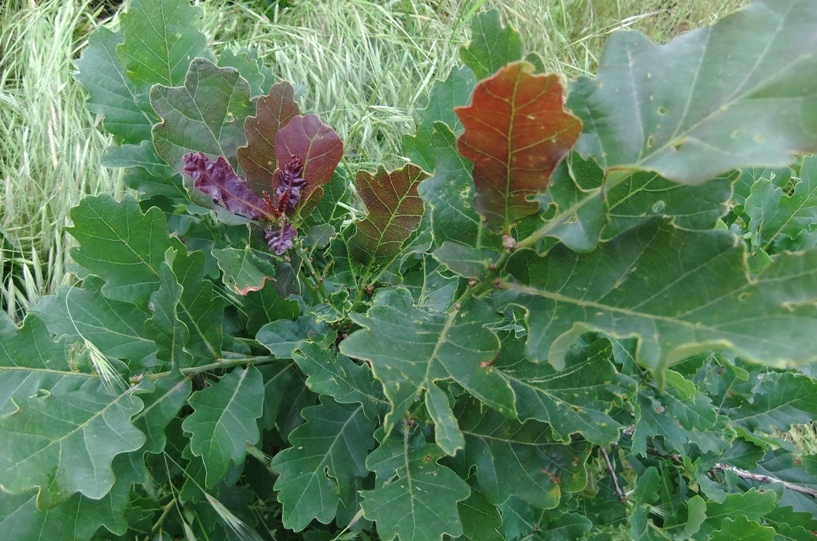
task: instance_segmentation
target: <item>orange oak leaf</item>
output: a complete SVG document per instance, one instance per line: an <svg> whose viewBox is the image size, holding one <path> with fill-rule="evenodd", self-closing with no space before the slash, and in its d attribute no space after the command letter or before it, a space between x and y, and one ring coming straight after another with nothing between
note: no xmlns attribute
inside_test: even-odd
<svg viewBox="0 0 817 541"><path fill-rule="evenodd" d="M475 163L472 174L475 184L474 207L485 218L489 229L507 234L515 223L539 210L539 203L528 198L546 190L551 175L557 165L575 143L582 130L582 121L564 110L562 87L556 75L533 74L534 66L527 62L522 61L509 64L476 85L470 105L455 108L455 112L464 126L464 133L456 140L459 154Z"/></svg>

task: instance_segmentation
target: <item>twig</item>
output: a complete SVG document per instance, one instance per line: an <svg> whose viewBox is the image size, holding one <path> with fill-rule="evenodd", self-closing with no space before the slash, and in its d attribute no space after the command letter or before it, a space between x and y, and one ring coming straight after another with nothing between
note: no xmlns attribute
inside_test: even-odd
<svg viewBox="0 0 817 541"><path fill-rule="evenodd" d="M813 498L817 499L817 490L806 487L782 480L771 475L759 474L753 473L727 464L717 463L712 470L729 471L734 473L742 479L755 481L763 483L780 483L787 489L807 495Z"/></svg>
<svg viewBox="0 0 817 541"><path fill-rule="evenodd" d="M625 502L627 498L626 497L619 484L614 469L607 452L604 448L600 446L599 449L606 463L607 468L611 476L614 483L616 493L617 493L621 502Z"/></svg>

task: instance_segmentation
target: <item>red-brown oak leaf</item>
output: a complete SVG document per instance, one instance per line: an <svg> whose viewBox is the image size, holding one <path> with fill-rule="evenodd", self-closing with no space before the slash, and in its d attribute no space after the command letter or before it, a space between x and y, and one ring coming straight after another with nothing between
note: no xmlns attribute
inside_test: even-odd
<svg viewBox="0 0 817 541"><path fill-rule="evenodd" d="M292 119L301 112L294 98L294 89L289 82L282 82L274 85L266 96L260 97L257 102L255 116L248 117L244 125L244 131L248 144L238 148L237 155L238 162L246 177L246 181L257 193L262 194L266 191L272 194L272 178L277 166L275 147L276 134Z"/></svg>
<svg viewBox="0 0 817 541"><path fill-rule="evenodd" d="M535 67L526 61L508 64L491 77L480 82L475 88L471 102L468 106L454 108L465 129L456 142L460 154L474 163L472 175L475 183L474 207L476 211L486 219L487 226L494 231L509 234L511 227L525 217L539 211L539 203L528 198L546 190L552 173L560 161L574 145L582 130L581 120L564 110L562 87L556 75L540 75L532 73Z"/></svg>
<svg viewBox="0 0 817 541"><path fill-rule="evenodd" d="M293 158L298 158L303 166L302 176L306 181L306 185L300 192L299 208L309 207L311 210L323 194L322 186L329 182L343 154L343 144L336 132L329 126L323 123L317 115L311 114L304 116L296 115L281 129L277 132L275 140L275 150L277 162L280 168L291 162ZM280 186L281 176L277 170L272 181L272 190L277 191Z"/></svg>

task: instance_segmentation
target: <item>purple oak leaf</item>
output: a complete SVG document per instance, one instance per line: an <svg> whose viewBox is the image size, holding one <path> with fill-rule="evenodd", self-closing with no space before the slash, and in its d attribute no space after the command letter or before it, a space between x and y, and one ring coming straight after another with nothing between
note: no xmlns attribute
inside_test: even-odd
<svg viewBox="0 0 817 541"><path fill-rule="evenodd" d="M241 178L237 176L228 162L221 156L214 162L202 152L189 152L183 157L185 165L184 170L194 181L194 188L212 197L213 201L232 212L251 219L268 221L272 219L271 210L268 203L251 189Z"/></svg>
<svg viewBox="0 0 817 541"><path fill-rule="evenodd" d="M302 190L307 186L307 182L303 177L304 168L301 159L293 155L289 161L285 164L283 170L278 169L275 173L277 178L274 183L277 187L275 191L275 208L279 214L286 214L290 213L294 210L301 198Z"/></svg>
<svg viewBox="0 0 817 541"><path fill-rule="evenodd" d="M274 231L267 231L265 237L271 251L277 255L282 255L289 249L293 247L293 241L297 236L297 230L289 223L285 223L282 228Z"/></svg>

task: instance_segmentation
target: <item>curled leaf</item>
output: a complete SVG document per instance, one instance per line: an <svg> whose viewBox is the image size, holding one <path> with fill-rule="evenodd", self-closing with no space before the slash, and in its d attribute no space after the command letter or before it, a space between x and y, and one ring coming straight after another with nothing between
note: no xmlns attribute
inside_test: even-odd
<svg viewBox="0 0 817 541"><path fill-rule="evenodd" d="M474 162L473 176L475 187L474 207L477 212L486 218L488 227L494 231L508 233L515 223L539 210L539 203L528 199L546 190L551 174L579 137L582 126L581 121L564 110L561 85L556 75L533 75L534 66L527 62L522 61L507 65L491 77L480 82L475 89L470 106L456 108L455 112L465 127L465 132L457 139L457 148L462 156Z"/></svg>
<svg viewBox="0 0 817 541"><path fill-rule="evenodd" d="M295 208L301 199L302 191L307 185L307 181L303 177L303 173L304 167L299 157L293 156L284 166L283 170L279 169L275 173L277 188L275 192L276 211L280 214L291 213Z"/></svg>
<svg viewBox="0 0 817 541"><path fill-rule="evenodd" d="M292 248L294 238L297 237L297 231L290 223L286 223L283 227L277 230L267 232L266 237L270 250L277 255L283 255L287 250Z"/></svg>
<svg viewBox="0 0 817 541"><path fill-rule="evenodd" d="M267 202L256 194L241 178L237 176L228 162L220 155L215 163L202 152L196 153L190 152L184 155L184 170L194 181L194 185L196 189L212 197L213 201L234 213L256 220L269 220L271 216Z"/></svg>

